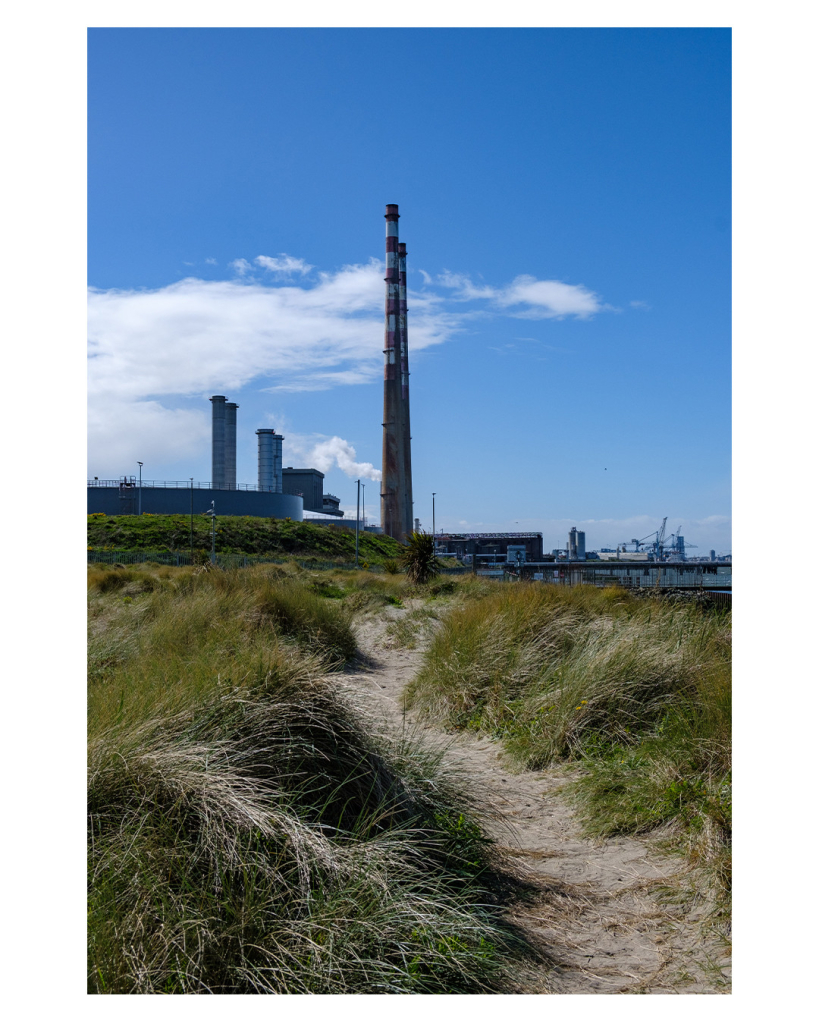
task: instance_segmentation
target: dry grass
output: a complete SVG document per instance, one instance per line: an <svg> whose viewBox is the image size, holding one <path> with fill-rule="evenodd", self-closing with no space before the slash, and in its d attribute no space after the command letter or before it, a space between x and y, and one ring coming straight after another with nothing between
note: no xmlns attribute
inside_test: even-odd
<svg viewBox="0 0 819 1024"><path fill-rule="evenodd" d="M361 708L326 675L351 650L347 598L321 597L312 574L260 568L232 573L182 570L151 572L113 570L90 573L89 814L89 991L106 993L461 992L497 991L508 983L508 939L487 904L482 882L488 846L474 812L437 757L406 741L396 745L379 736Z"/></svg>
<svg viewBox="0 0 819 1024"><path fill-rule="evenodd" d="M582 587L567 589L534 584L500 585L454 608L432 640L421 672L406 690L407 701L429 719L457 728L476 728L501 738L511 759L519 765L538 769L559 760L579 761L585 769L573 790L589 832L600 835L657 831L708 872L723 911L730 881L730 768L731 732L730 615L704 611L696 605L635 598L619 590Z"/></svg>

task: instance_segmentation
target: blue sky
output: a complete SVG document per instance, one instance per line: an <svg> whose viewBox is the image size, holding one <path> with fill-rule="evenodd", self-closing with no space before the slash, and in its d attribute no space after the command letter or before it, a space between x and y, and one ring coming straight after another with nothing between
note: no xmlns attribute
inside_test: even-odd
<svg viewBox="0 0 819 1024"><path fill-rule="evenodd" d="M730 31L717 29L93 30L89 33L89 169L90 475L119 476L143 461L148 479L210 478L208 395L222 392L239 403L238 478L255 482L255 428L274 425L285 434L285 463L326 468L326 488L354 507L356 475L367 477L368 512L376 517L380 451L384 204L399 203L401 240L408 245L410 367L415 511L428 528L434 490L438 526L459 530L540 529L547 549L563 545L569 526L585 527L589 549L654 531L664 516L702 550L730 550Z"/></svg>

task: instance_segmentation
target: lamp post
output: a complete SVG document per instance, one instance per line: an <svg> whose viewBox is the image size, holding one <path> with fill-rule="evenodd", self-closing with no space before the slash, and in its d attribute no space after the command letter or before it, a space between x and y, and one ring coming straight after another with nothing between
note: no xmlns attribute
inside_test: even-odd
<svg viewBox="0 0 819 1024"><path fill-rule="evenodd" d="M215 523L216 519L215 510L215 501L211 501L211 509L205 512L204 514L211 517L212 547L211 545L211 564L215 566L216 565L215 542Z"/></svg>
<svg viewBox="0 0 819 1024"><path fill-rule="evenodd" d="M357 481L357 506L356 521L355 544L355 568L358 569L359 565L359 529L360 507L360 478Z"/></svg>
<svg viewBox="0 0 819 1024"><path fill-rule="evenodd" d="M142 512L141 499L141 495L142 479L141 475L143 463L144 462L138 461L139 471L139 480L138 503L138 513L141 517Z"/></svg>
<svg viewBox="0 0 819 1024"><path fill-rule="evenodd" d="M435 497L437 492L432 492L432 530L434 546L435 546Z"/></svg>
<svg viewBox="0 0 819 1024"><path fill-rule="evenodd" d="M190 535L189 539L190 543L190 554L191 564L193 564L193 478L191 476L190 481Z"/></svg>

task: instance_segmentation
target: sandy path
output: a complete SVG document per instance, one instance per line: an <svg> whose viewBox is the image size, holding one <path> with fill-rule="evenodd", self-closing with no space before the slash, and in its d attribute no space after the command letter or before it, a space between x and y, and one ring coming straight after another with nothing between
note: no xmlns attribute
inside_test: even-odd
<svg viewBox="0 0 819 1024"><path fill-rule="evenodd" d="M508 916L554 961L533 987L530 979L525 990L561 993L712 993L729 991L730 977L727 958L717 943L705 941L697 926L697 914L663 909L650 894L658 879L669 878L683 869L680 861L657 854L637 839L619 838L596 844L583 837L572 809L559 793L567 777L560 771L511 773L503 763L499 744L473 734L452 736L418 722L410 711L404 716L401 691L420 666L423 651L390 647L383 634L388 621L403 614L396 609L380 620L368 619L358 626L359 645L367 658L344 678L357 692L369 695L376 710L394 727L408 726L424 740L434 744L447 743L448 753L475 781L475 790L497 816L491 829L517 873L544 891L534 905L513 907Z"/></svg>

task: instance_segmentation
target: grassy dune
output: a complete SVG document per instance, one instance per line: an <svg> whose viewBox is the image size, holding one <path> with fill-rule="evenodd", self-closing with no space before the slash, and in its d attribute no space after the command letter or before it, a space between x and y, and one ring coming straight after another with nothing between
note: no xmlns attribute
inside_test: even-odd
<svg viewBox="0 0 819 1024"><path fill-rule="evenodd" d="M473 728L501 737L509 756L521 767L538 768L560 761L578 763L584 768L573 788L589 831L601 835L650 832L662 826L665 837L708 871L719 906L724 907L730 881L731 771L730 615L705 611L693 604L634 598L617 589L562 588L523 584L501 586L454 609L433 638L422 671L407 689L408 702L429 719L456 728Z"/></svg>
<svg viewBox="0 0 819 1024"><path fill-rule="evenodd" d="M217 518L216 552L284 556L312 556L330 560L353 561L355 549L355 530L323 527L301 522L245 516L221 516ZM185 515L108 516L95 514L88 516L87 545L92 549L110 549L134 551L189 551L191 519ZM397 558L402 547L389 536L359 532L359 552L361 560L379 564ZM195 551L209 551L211 546L210 520L200 514L193 517L193 547Z"/></svg>
<svg viewBox="0 0 819 1024"><path fill-rule="evenodd" d="M481 992L502 989L507 975L508 944L489 907L482 881L487 862L487 842L463 792L435 757L406 740L391 742L380 736L356 700L328 681L327 672L356 650L350 626L356 574L348 574L343 586L273 566L231 572L179 569L90 571L89 576L89 991L99 993L186 993ZM376 590L366 600L386 600L387 593ZM343 593L321 596L321 586Z"/></svg>

